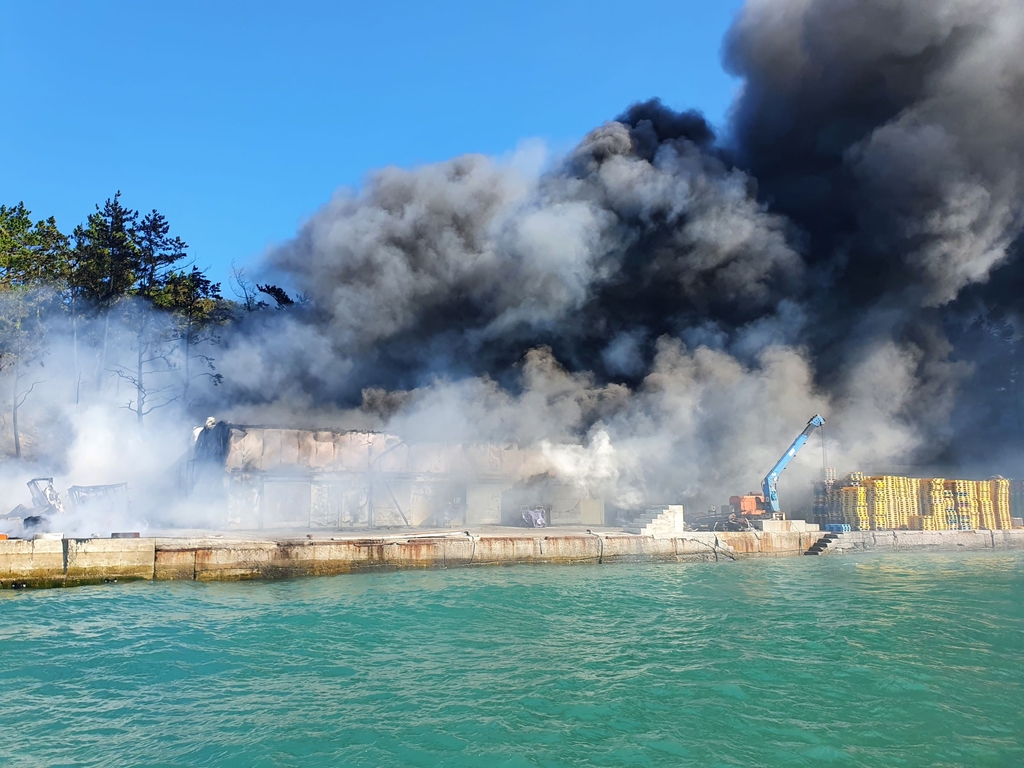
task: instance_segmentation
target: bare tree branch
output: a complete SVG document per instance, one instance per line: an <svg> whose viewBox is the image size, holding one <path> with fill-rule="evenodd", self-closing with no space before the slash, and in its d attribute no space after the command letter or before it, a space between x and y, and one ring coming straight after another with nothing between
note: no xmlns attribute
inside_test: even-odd
<svg viewBox="0 0 1024 768"><path fill-rule="evenodd" d="M32 392L37 384L44 383L45 380L33 382L29 388L16 396L17 407L19 408L23 405L27 398Z"/></svg>
<svg viewBox="0 0 1024 768"><path fill-rule="evenodd" d="M153 411L160 408L164 407L178 400L180 396L176 396L167 399L159 404L154 405L143 411L143 415L147 415Z"/></svg>

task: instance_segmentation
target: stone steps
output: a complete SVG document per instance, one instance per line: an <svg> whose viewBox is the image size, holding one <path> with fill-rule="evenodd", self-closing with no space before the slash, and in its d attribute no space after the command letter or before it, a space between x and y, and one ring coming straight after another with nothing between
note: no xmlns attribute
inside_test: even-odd
<svg viewBox="0 0 1024 768"><path fill-rule="evenodd" d="M814 556L827 553L831 547L839 541L843 534L832 532L826 533L804 552L804 555L810 555Z"/></svg>
<svg viewBox="0 0 1024 768"><path fill-rule="evenodd" d="M683 505L662 505L650 507L623 529L627 532L635 535L650 536L657 538L672 538L683 533L685 529L683 510Z"/></svg>

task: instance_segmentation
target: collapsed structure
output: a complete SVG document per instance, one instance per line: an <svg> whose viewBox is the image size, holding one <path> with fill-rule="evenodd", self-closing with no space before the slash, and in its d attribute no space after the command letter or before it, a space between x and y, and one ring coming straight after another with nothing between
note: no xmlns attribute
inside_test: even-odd
<svg viewBox="0 0 1024 768"><path fill-rule="evenodd" d="M32 502L30 508L20 503L5 515L0 515L0 522L12 527L19 533L29 532L46 533L52 526L59 525L66 512L65 504L55 487L53 477L35 477L26 482ZM78 514L89 513L94 522L125 518L130 509L127 482L103 485L73 486L67 489L68 511Z"/></svg>
<svg viewBox="0 0 1024 768"><path fill-rule="evenodd" d="M551 525L602 525L605 521L605 502L554 478L543 452L521 449L516 443L494 444L410 443L395 435L369 431L289 429L231 424L208 419L205 427L196 430L192 456L183 464L182 483L186 494L226 500L225 527L247 529L300 527L337 529L382 527L521 524L523 511L543 508Z"/></svg>

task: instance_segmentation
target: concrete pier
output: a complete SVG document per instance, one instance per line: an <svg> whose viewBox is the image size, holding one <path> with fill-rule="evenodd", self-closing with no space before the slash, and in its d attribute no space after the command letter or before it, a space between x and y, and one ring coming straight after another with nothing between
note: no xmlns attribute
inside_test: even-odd
<svg viewBox="0 0 1024 768"><path fill-rule="evenodd" d="M1006 530L944 531L888 530L851 532L842 534L828 550L828 554L844 554L875 550L904 552L911 551L942 551L1003 550L1024 549L1024 529Z"/></svg>
<svg viewBox="0 0 1024 768"><path fill-rule="evenodd" d="M154 539L102 539L98 538L78 539L72 538L58 539L39 538L32 540L0 540L0 587L25 586L36 587L71 586L122 580L153 579L156 543Z"/></svg>
<svg viewBox="0 0 1024 768"><path fill-rule="evenodd" d="M429 531L407 533L375 532L336 534L195 533L131 539L45 539L0 541L0 586L66 586L138 579L211 581L279 578L415 568L437 568L534 563L596 563L733 559L755 556L796 556L817 540L819 533L690 533L673 538L631 535L620 530L555 528L533 530L492 526L463 532Z"/></svg>
<svg viewBox="0 0 1024 768"><path fill-rule="evenodd" d="M77 539L0 540L0 587L51 587L135 580L175 580L224 581L285 578L386 570L524 564L607 564L621 562L673 562L799 556L824 535L820 532L690 532L666 538L628 534L620 530L566 528L531 530L495 526L463 532L427 531L416 533L305 534L258 535L201 533L129 539ZM1007 531L949 532L886 531L845 534L843 552L877 549L962 551L1024 549L1024 530Z"/></svg>

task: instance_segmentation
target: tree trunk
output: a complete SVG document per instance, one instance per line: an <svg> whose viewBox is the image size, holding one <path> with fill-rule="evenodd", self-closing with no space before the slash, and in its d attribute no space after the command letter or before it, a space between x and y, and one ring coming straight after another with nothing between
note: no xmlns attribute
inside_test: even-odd
<svg viewBox="0 0 1024 768"><path fill-rule="evenodd" d="M143 330L137 336L137 375L136 379L137 395L136 405L137 407L137 422L140 429L142 428L144 416L143 409L145 397L143 362L144 357Z"/></svg>
<svg viewBox="0 0 1024 768"><path fill-rule="evenodd" d="M102 378L105 367L107 354L107 347L109 331L109 316L110 308L105 309L104 322L104 328L96 380L96 390L98 394L102 388Z"/></svg>
<svg viewBox="0 0 1024 768"><path fill-rule="evenodd" d="M77 318L74 294L72 290L70 303L73 335L73 343L72 358L73 372L76 382L75 400L76 410L79 404L80 394L80 386L81 376L79 372L78 355L78 347Z"/></svg>
<svg viewBox="0 0 1024 768"><path fill-rule="evenodd" d="M184 338L184 381L182 393L182 403L187 412L189 406L188 399L191 378L190 367L190 352L192 341L192 320L189 318L186 325L186 330Z"/></svg>
<svg viewBox="0 0 1024 768"><path fill-rule="evenodd" d="M18 417L19 406L18 399L18 384L20 369L20 354L15 361L12 392L12 424L15 458L20 460L21 456L21 446L19 430Z"/></svg>

